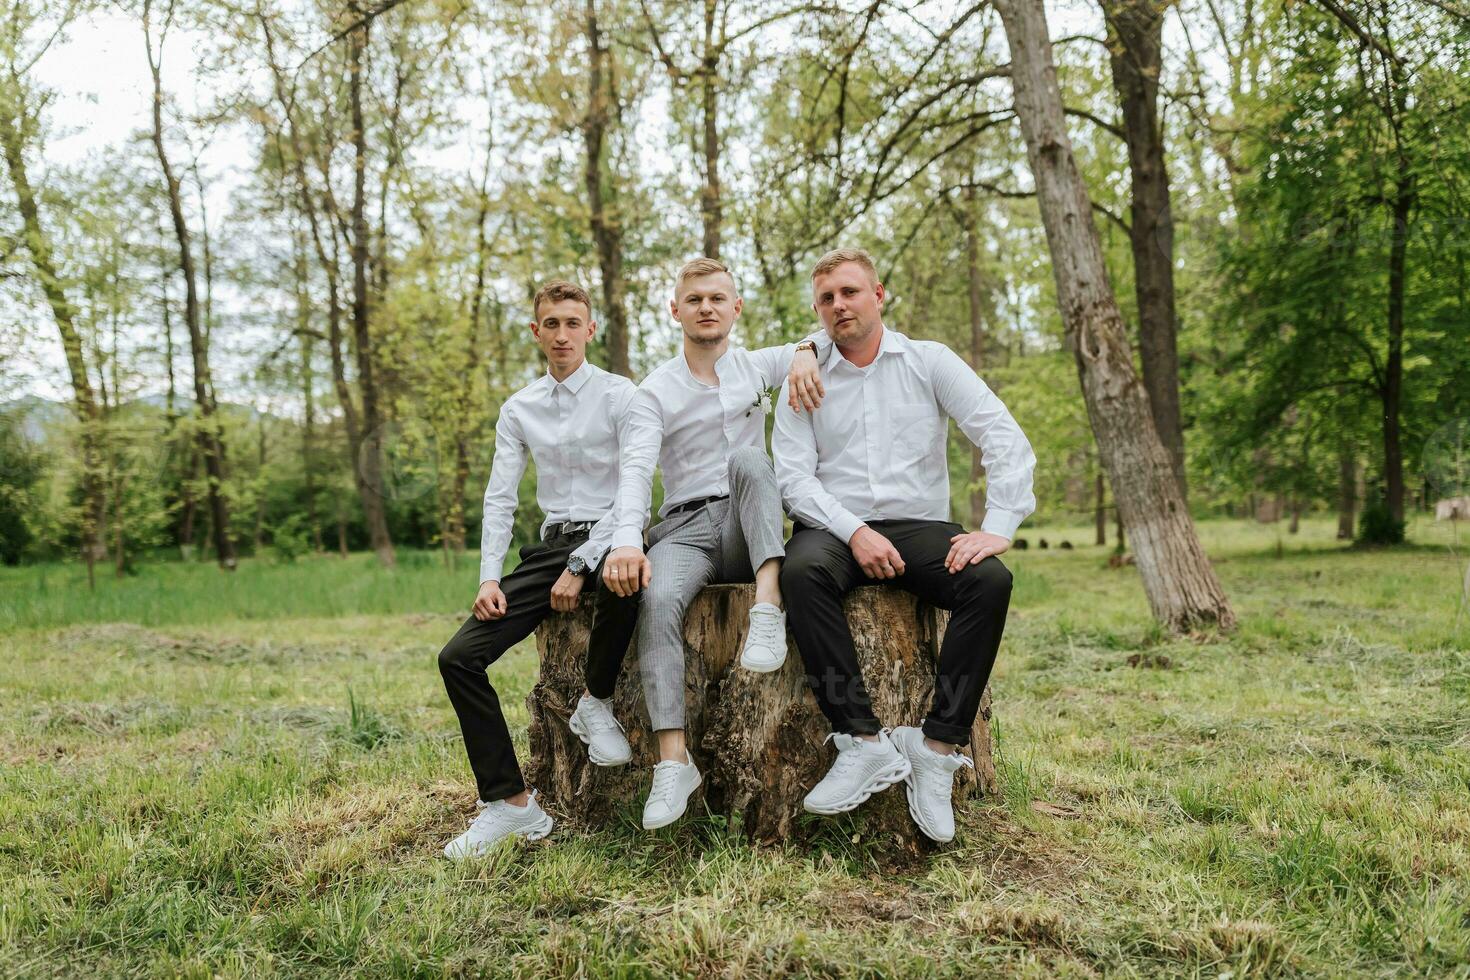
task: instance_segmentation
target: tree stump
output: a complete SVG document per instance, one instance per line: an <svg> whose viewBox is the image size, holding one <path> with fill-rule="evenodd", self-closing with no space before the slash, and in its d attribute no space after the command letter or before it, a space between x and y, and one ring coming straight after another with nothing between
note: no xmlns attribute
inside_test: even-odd
<svg viewBox="0 0 1470 980"><path fill-rule="evenodd" d="M754 586L725 585L706 588L692 606L685 623L687 732L689 748L705 780L691 801L691 815L704 810L740 817L745 832L760 841L797 839L819 830L830 819L804 813L801 799L829 768L836 751L823 741L830 729L805 681L801 658L792 639L787 663L777 673L757 674L738 667ZM646 797L657 750L645 708L636 649L630 650L614 695L615 712L626 730L635 757L629 765L613 768L593 766L566 722L584 688L584 661L591 621L589 601L574 613L551 615L536 632L541 676L528 698L531 757L526 776L548 808L572 826L599 827ZM918 724L929 708L939 647L949 615L896 588L876 586L859 588L847 597L846 611L874 711L886 725ZM872 798L855 811L865 837L887 839L909 855L930 847L911 821L901 784ZM973 772L963 768L956 777L955 801L998 790L989 729L990 693L987 688L972 734Z"/></svg>

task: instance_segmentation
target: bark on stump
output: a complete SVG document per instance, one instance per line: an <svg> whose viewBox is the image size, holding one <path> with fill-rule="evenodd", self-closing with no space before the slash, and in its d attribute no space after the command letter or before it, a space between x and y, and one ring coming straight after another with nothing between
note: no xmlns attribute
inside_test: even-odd
<svg viewBox="0 0 1470 980"><path fill-rule="evenodd" d="M831 819L804 814L800 801L831 765L835 750L822 742L830 729L805 681L801 658L791 638L788 660L780 671L758 675L737 666L754 589L752 585L707 587L692 606L685 623L687 732L689 746L705 782L691 799L690 815L710 812L740 816L746 833L761 841L801 838L830 825ZM584 602L576 613L551 615L536 632L541 676L527 699L531 756L526 775L548 808L572 826L604 827L620 812L637 814L648 791L656 748L645 708L636 649L630 650L614 696L616 715L625 727L635 757L629 765L612 769L591 765L581 742L566 724L584 687L584 661L591 621L591 602ZM864 586L847 597L846 610L875 714L887 725L918 724L930 707L938 650L949 616L894 588ZM865 839L883 839L912 855L930 847L911 821L901 784L867 801L854 813ZM990 693L987 688L972 734L971 750L976 770L961 770L956 779L955 802L998 790L989 729Z"/></svg>

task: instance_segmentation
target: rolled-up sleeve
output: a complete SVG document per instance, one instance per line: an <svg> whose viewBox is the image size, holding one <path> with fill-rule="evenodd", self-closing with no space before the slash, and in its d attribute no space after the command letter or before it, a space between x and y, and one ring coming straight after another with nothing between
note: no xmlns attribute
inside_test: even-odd
<svg viewBox="0 0 1470 980"><path fill-rule="evenodd" d="M946 347L935 345L930 351L930 375L936 397L940 405L972 443L981 449L983 467L986 474L986 513L981 530L1010 539L1014 537L1022 521L1036 510L1033 483L1036 458L1029 441L1003 402L958 355Z"/></svg>
<svg viewBox="0 0 1470 980"><path fill-rule="evenodd" d="M780 399L776 407L772 446L777 482L785 506L795 519L808 527L826 529L846 544L864 523L847 509L823 487L817 476L818 455L811 412L795 412L787 403L787 386L783 385Z"/></svg>
<svg viewBox="0 0 1470 980"><path fill-rule="evenodd" d="M507 403L502 409L495 428L495 443L491 474L484 494L481 548L480 583L502 579L505 555L512 535L514 513L517 505L519 485L527 464L528 447L516 418L513 405Z"/></svg>

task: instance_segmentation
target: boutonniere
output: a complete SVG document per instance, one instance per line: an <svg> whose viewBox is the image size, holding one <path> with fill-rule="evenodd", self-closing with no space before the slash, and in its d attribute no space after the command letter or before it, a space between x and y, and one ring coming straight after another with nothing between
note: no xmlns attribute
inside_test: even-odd
<svg viewBox="0 0 1470 980"><path fill-rule="evenodd" d="M757 389L754 400L750 407L746 411L745 416L748 417L754 411L758 410L764 414L769 414L772 410L771 392L767 389Z"/></svg>

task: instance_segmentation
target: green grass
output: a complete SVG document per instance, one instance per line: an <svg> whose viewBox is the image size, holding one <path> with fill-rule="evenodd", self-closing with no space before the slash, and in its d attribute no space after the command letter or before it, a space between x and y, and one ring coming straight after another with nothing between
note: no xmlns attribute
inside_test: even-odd
<svg viewBox="0 0 1470 980"><path fill-rule="evenodd" d="M1324 520L1277 544L1276 529L1222 522L1201 527L1243 621L1235 636L1194 641L1169 638L1150 625L1135 569L1106 569L1101 549L1035 551L1037 539L1089 541L1086 528L1031 530L1032 550L1012 556L1018 590L994 683L1003 796L962 810L957 843L923 866L887 870L884 855L835 831L807 847L753 847L708 815L653 836L628 822L592 837L566 833L456 868L436 855L470 816L473 790L433 658L469 604L474 569L444 570L437 555L407 555L400 570L385 574L363 557L246 565L232 578L207 567L152 566L89 597L77 568L5 570L0 590L0 976L724 975L925 976L1470 976L1470 612L1460 611L1467 550L1450 547L1451 528L1415 526L1412 549L1361 552L1337 547ZM524 697L535 677L534 651L522 647L491 672L524 751Z"/></svg>

